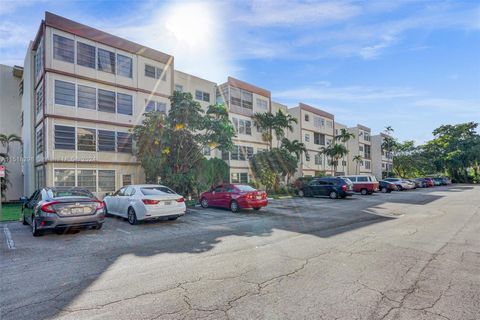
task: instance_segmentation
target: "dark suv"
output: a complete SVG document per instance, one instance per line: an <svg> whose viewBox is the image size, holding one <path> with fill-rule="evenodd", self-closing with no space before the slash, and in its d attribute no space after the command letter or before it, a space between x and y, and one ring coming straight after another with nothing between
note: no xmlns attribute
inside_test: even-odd
<svg viewBox="0 0 480 320"><path fill-rule="evenodd" d="M297 193L300 197L307 196L327 196L333 199L340 198L344 198L353 195L353 185L351 181L345 178L335 177L324 177L322 178L315 178L308 182L303 184L298 188Z"/></svg>

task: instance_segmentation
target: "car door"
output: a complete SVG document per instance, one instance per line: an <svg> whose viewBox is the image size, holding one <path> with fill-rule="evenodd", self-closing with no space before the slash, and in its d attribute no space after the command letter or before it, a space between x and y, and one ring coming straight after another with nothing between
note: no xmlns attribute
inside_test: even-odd
<svg viewBox="0 0 480 320"><path fill-rule="evenodd" d="M130 204L131 198L135 191L133 187L129 186L128 186L121 195L119 195L117 202L117 210L118 214L124 217L127 217L128 208Z"/></svg>
<svg viewBox="0 0 480 320"><path fill-rule="evenodd" d="M118 215L119 214L118 210L119 208L119 204L120 200L123 195L126 188L127 187L123 187L118 190L111 196L109 196L106 203L107 203L107 208L108 212L114 214Z"/></svg>
<svg viewBox="0 0 480 320"><path fill-rule="evenodd" d="M25 218L30 224L32 221L31 216L32 218L34 208L38 200L38 196L40 192L40 190L36 190L31 196L25 203L24 205L23 212Z"/></svg>
<svg viewBox="0 0 480 320"><path fill-rule="evenodd" d="M321 195L320 194L321 190L320 180L318 179L314 179L309 183L307 192L305 193L311 196Z"/></svg>
<svg viewBox="0 0 480 320"><path fill-rule="evenodd" d="M227 209L230 205L230 202L234 194L238 192L234 185L225 185L222 190L220 198L221 206L223 207L227 207Z"/></svg>
<svg viewBox="0 0 480 320"><path fill-rule="evenodd" d="M319 179L318 184L319 182L318 188L317 186L318 192L317 190L317 195L324 196L329 194L329 190L331 185L330 181L327 177L326 179Z"/></svg>
<svg viewBox="0 0 480 320"><path fill-rule="evenodd" d="M223 190L223 185L218 185L220 186L216 186L210 193L208 201L210 206L220 206L219 195Z"/></svg>

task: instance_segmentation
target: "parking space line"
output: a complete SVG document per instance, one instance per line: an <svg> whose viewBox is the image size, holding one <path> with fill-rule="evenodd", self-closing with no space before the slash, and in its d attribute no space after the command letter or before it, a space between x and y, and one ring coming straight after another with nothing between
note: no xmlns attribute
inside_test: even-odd
<svg viewBox="0 0 480 320"><path fill-rule="evenodd" d="M119 231L126 234L131 234L131 232L126 231L119 228L117 228L117 231Z"/></svg>
<svg viewBox="0 0 480 320"><path fill-rule="evenodd" d="M4 226L4 228L3 228L6 239L6 242L9 249L11 250L15 249L15 244L12 237L10 230L9 231L8 227Z"/></svg>

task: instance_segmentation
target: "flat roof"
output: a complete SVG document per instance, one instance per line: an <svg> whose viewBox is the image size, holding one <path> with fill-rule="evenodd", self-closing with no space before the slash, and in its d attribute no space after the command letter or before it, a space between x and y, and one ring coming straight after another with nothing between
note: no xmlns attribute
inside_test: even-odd
<svg viewBox="0 0 480 320"><path fill-rule="evenodd" d="M303 103L299 103L299 108L313 113L330 119L334 120L334 115L325 111L321 110L317 108Z"/></svg>
<svg viewBox="0 0 480 320"><path fill-rule="evenodd" d="M259 87L229 76L228 79L227 83L231 86L245 90L266 97L271 98L271 92L268 90Z"/></svg>

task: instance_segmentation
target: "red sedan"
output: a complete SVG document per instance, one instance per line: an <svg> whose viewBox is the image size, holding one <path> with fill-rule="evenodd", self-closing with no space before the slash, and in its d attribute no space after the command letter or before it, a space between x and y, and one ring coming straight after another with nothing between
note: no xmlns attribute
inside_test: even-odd
<svg viewBox="0 0 480 320"><path fill-rule="evenodd" d="M210 191L202 193L200 199L200 203L203 208L212 207L218 207L229 208L232 212L236 212L240 209L247 208L253 208L254 210L258 210L268 205L267 195L266 192L257 190L248 185L240 184L226 184L217 186Z"/></svg>

